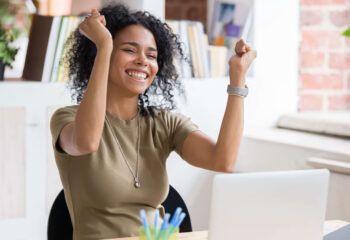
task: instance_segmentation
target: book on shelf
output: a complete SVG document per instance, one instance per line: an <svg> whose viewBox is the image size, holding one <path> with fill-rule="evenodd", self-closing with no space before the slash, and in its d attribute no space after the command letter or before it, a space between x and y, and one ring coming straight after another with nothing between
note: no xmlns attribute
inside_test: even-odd
<svg viewBox="0 0 350 240"><path fill-rule="evenodd" d="M252 29L253 15L253 0L208 0L208 7L214 10L208 14L208 33L209 43L213 45L227 47L226 57L227 56L225 67L226 66L225 74L227 77L229 70L228 61L234 53L234 49L236 44L239 39L243 39L253 47L252 44L254 42ZM247 73L248 76L254 76L254 63L249 69ZM213 52L215 48L212 48L210 54L215 55L217 54ZM216 53L220 56L224 54Z"/></svg>
<svg viewBox="0 0 350 240"><path fill-rule="evenodd" d="M65 76L66 69L64 67L62 60L65 44L69 36L77 27L80 21L80 17L72 16L45 16L34 14L30 31L26 57L23 71L22 78L26 80L35 81L49 82L66 81Z"/></svg>
<svg viewBox="0 0 350 240"><path fill-rule="evenodd" d="M204 32L204 28L202 22L182 20L178 21L174 20L166 20L166 22L172 29L173 33L179 36L184 53L185 57L190 60L190 65L185 61L177 59L175 60L175 64L181 77L185 78L189 78L193 77L198 78L205 78L210 77L210 68L209 63L207 37Z"/></svg>
<svg viewBox="0 0 350 240"><path fill-rule="evenodd" d="M249 36L251 27L252 19L252 0L214 0L213 5L214 10L209 21L210 28L208 36L211 44L221 46L225 46L231 49L234 48L236 41L242 38L247 41L252 37Z"/></svg>
<svg viewBox="0 0 350 240"><path fill-rule="evenodd" d="M242 3L244 1L236 2L240 0L225 0L232 2L228 3L223 1L215 1L217 13L214 16L219 19L224 19L223 23L219 21L213 23L213 32L218 34L217 38L212 34L214 40L213 45L209 45L209 41L207 36L204 32L204 28L202 23L197 21L179 20L166 20L166 22L172 30L174 34L178 35L179 39L182 43L183 51L185 55L191 61L190 65L184 61L179 59L175 59L174 63L181 77L186 78L207 78L212 77L219 78L228 76L229 67L228 63L229 59L234 53L234 48L238 38L249 39L251 31L252 12L250 5ZM249 75L252 75L249 69ZM223 36L223 31L226 35Z"/></svg>
<svg viewBox="0 0 350 240"><path fill-rule="evenodd" d="M53 17L45 16L34 15L33 18L29 36L29 40L23 73L23 79L29 79L39 81L43 78L43 76L45 61L46 51L48 47L49 39L50 34L53 21Z"/></svg>
<svg viewBox="0 0 350 240"><path fill-rule="evenodd" d="M209 48L209 53L210 65L211 77L214 78L220 78L226 76L226 70L228 67L228 62L226 61L228 57L228 50L226 47L222 46L218 46L210 45Z"/></svg>

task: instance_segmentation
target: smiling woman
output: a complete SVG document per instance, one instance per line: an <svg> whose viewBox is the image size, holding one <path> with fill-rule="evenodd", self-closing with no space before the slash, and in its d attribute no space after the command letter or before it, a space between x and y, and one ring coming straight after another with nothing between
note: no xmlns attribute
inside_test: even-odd
<svg viewBox="0 0 350 240"><path fill-rule="evenodd" d="M152 33L147 29L138 25L132 25L125 28L118 33L119 37L114 39L114 46L111 58L110 80L111 84L111 90L114 89L113 93L121 97L125 95L142 94L151 84L158 71L157 54L157 47Z"/></svg>
<svg viewBox="0 0 350 240"><path fill-rule="evenodd" d="M168 194L169 186L166 168L166 160L172 151L176 151L185 161L195 166L216 171L229 172L235 163L242 135L243 123L243 100L245 96L245 73L257 54L243 40L238 42L235 49L236 53L230 60L230 89L226 109L217 143L198 130L197 126L188 117L168 111L175 108L174 98L174 90L181 87L173 62L174 56L184 57L177 36L172 33L168 25L146 12L131 12L122 5L104 7L99 13L95 8L69 39L65 58L68 65L73 98L77 99L78 105L61 108L54 113L50 123L54 153L73 227L73 239L97 239L133 236L137 235L142 220L138 217L140 209L144 209L148 218L153 222L154 210L158 209L162 218L165 210L161 204Z"/></svg>
<svg viewBox="0 0 350 240"><path fill-rule="evenodd" d="M181 58L185 58L178 38L171 31L168 25L163 23L153 16L146 12L135 12L131 14L128 9L118 4L117 6L104 8L100 12L106 21L106 26L113 38L113 46L118 46L118 50L114 49L111 58L112 63L111 70L113 71L115 67L119 67L117 58L120 56L121 51L127 52L131 56L137 56L142 51L148 51L142 53L147 55L147 59L153 59L158 66L158 71L155 71L153 77L148 78L150 86L146 91L139 95L139 104L142 116L148 113L154 114L151 107L146 111L146 106L154 106L160 108L166 108L173 109L176 107L173 99L175 88L181 92L182 86L175 68L173 64L173 57L177 56ZM72 95L73 99L80 103L87 87L97 51L97 47L95 43L80 33L77 29L72 36L68 40L65 57L67 66L69 69L69 75L72 79L71 83ZM159 101L152 102L148 95L154 95L157 93ZM129 34L138 41L134 42L129 38ZM147 38L149 46L144 43ZM128 26L132 29L125 30ZM115 78L118 76L110 73Z"/></svg>

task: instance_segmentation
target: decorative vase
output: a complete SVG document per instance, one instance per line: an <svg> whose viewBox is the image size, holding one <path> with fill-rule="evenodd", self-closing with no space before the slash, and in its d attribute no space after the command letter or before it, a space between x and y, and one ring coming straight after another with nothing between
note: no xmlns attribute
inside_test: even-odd
<svg viewBox="0 0 350 240"><path fill-rule="evenodd" d="M0 62L0 81L4 81L4 77L5 67L6 65L5 64Z"/></svg>

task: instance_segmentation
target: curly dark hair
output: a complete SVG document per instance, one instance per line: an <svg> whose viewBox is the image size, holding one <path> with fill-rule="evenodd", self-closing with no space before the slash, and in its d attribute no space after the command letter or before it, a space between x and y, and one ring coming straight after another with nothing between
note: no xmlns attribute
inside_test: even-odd
<svg viewBox="0 0 350 240"><path fill-rule="evenodd" d="M105 7L100 10L100 14L105 16L106 22L106 27L114 38L119 31L128 26L133 25L140 25L152 32L157 46L158 56L157 61L159 69L150 87L144 93L139 95L138 104L141 110L142 115L150 114L154 116L153 108L174 110L176 106L174 98L175 92L184 93L182 85L173 62L174 57L188 62L188 58L184 54L179 37L173 33L170 27L148 12L146 11L139 11L133 12L123 5L118 4ZM80 103L87 87L97 51L95 44L83 35L76 29L70 36L67 41L63 59L68 69L67 73L70 81L69 87L71 91L72 100Z"/></svg>

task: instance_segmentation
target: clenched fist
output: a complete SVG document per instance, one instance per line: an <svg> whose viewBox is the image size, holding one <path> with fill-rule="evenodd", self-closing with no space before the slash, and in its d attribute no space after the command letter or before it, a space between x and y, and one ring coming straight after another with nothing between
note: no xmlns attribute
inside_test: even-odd
<svg viewBox="0 0 350 240"><path fill-rule="evenodd" d="M248 69L253 61L257 56L257 51L254 50L242 39L236 43L235 50L236 55L234 55L230 58L229 63L229 67L230 85L236 86L239 87L244 87L245 85L245 77L248 70Z"/></svg>
<svg viewBox="0 0 350 240"><path fill-rule="evenodd" d="M82 23L79 24L79 32L90 40L95 43L95 44L98 49L103 46L113 47L113 40L111 34L107 28L105 27L106 25L106 21L104 16L99 13L96 9L92 9L91 14L89 14Z"/></svg>

